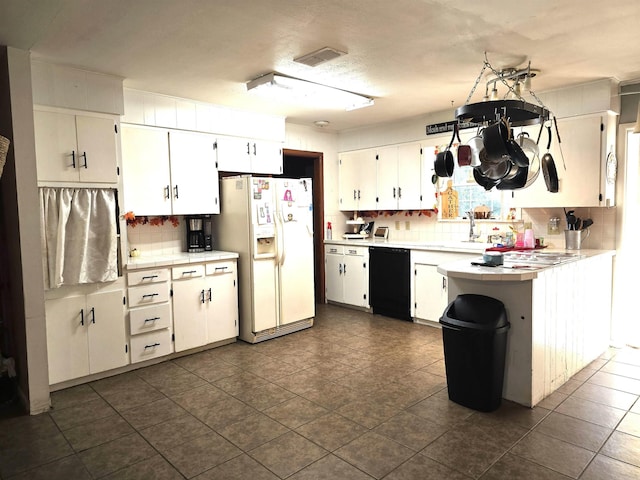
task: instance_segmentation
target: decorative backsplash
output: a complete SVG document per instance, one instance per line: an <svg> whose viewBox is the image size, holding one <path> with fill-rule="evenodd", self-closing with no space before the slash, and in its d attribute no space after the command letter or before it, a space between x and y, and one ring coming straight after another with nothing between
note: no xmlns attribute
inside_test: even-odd
<svg viewBox="0 0 640 480"><path fill-rule="evenodd" d="M186 251L186 229L183 217L179 217L179 222L176 227L170 221L159 224L151 224L153 223L131 225L127 226L128 252L134 249L138 250L140 256L151 255L170 255Z"/></svg>

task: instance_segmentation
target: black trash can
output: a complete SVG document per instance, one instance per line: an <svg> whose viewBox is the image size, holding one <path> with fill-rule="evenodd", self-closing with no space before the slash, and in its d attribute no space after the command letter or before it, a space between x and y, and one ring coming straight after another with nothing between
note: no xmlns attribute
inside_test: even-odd
<svg viewBox="0 0 640 480"><path fill-rule="evenodd" d="M501 301L487 296L472 294L462 294L449 304L439 321L442 327L446 373L449 399L459 404L476 410L488 412L497 409L501 403L504 374L507 334L510 327L504 305Z"/></svg>

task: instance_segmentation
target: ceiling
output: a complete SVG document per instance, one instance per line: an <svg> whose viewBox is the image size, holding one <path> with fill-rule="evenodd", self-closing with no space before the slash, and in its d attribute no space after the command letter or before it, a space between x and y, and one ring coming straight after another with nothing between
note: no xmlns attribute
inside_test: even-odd
<svg viewBox="0 0 640 480"><path fill-rule="evenodd" d="M611 77L624 82L640 78L640 3L636 0L539 0L535 2L444 0L40 0L3 0L0 9L0 44L32 51L33 58L43 58L58 63L123 76L124 86L248 110L283 115L291 122L311 125L316 120L329 120L331 130L341 130L418 116L464 104L487 55L494 68L526 65L527 60L541 72L534 78L532 90L539 91ZM245 83L271 70L375 97L375 106L348 112L270 102L247 92ZM292 59L326 46L344 51L348 54L313 68L296 63ZM483 80L474 101L479 101L485 90Z"/></svg>

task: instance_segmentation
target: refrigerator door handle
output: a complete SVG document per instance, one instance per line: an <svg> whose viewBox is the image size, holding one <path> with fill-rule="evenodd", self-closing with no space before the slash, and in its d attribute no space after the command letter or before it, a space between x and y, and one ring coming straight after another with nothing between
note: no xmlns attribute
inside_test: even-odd
<svg viewBox="0 0 640 480"><path fill-rule="evenodd" d="M285 260L284 237L284 218L281 210L276 217L279 224L279 230L281 230L277 233L278 243L278 264L283 265Z"/></svg>

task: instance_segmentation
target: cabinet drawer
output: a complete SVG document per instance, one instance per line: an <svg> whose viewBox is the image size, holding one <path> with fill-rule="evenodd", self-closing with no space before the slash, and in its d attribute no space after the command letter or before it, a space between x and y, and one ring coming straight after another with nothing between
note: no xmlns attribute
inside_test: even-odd
<svg viewBox="0 0 640 480"><path fill-rule="evenodd" d="M236 268L236 261L226 261L222 262L209 263L205 265L205 269L206 275L216 275L228 273L233 273Z"/></svg>
<svg viewBox="0 0 640 480"><path fill-rule="evenodd" d="M205 269L203 264L198 264L196 265L189 265L180 267L176 267L172 268L172 279L175 280L186 279L198 277L203 277Z"/></svg>
<svg viewBox="0 0 640 480"><path fill-rule="evenodd" d="M344 253L344 249L345 247L338 245L325 245L325 254L342 254Z"/></svg>
<svg viewBox="0 0 640 480"><path fill-rule="evenodd" d="M171 310L169 302L156 305L134 309L129 312L130 331L131 335L135 335L161 329L166 328L171 326Z"/></svg>
<svg viewBox="0 0 640 480"><path fill-rule="evenodd" d="M131 362L134 363L151 359L167 355L172 353L171 333L170 328L138 335L131 337Z"/></svg>
<svg viewBox="0 0 640 480"><path fill-rule="evenodd" d="M165 282L156 284L136 286L128 288L129 307L132 308L148 305L166 302L169 300L169 284Z"/></svg>
<svg viewBox="0 0 640 480"><path fill-rule="evenodd" d="M153 283L164 282L168 281L169 277L169 269L155 269L153 270L132 271L127 273L127 282L128 286L132 286L149 284Z"/></svg>

